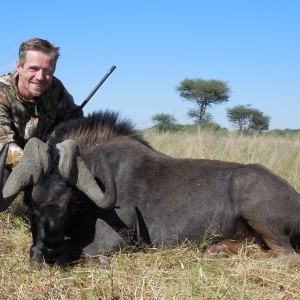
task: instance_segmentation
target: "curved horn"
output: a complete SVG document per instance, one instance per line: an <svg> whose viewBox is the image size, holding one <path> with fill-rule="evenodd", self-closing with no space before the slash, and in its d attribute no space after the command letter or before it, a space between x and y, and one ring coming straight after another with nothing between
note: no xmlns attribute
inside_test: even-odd
<svg viewBox="0 0 300 300"><path fill-rule="evenodd" d="M47 151L49 146L36 138L33 138L29 140L24 149L23 155L18 163L13 169L6 182L2 190L3 182L3 177L4 167L8 149L8 147L4 149L0 162L0 173L2 173L1 183L0 202L0 211L6 210L16 197L20 191L29 185L37 181L40 177L43 174L47 171L49 164L49 157Z"/></svg>
<svg viewBox="0 0 300 300"><path fill-rule="evenodd" d="M116 188L114 178L111 170L102 152L97 148L101 162L101 165L104 171L104 183L106 191L104 195L99 187L94 177L87 167L83 160L81 159L78 148L74 140L66 140L61 143L56 145L60 153L59 170L62 176L68 179L71 184L75 186L91 199L96 205L103 209L108 210L113 208L116 202Z"/></svg>
<svg viewBox="0 0 300 300"><path fill-rule="evenodd" d="M2 188L3 190L3 182L5 166L7 155L9 147L9 144L7 144L1 149L0 158L0 211L6 210L5 209L1 209L2 203L4 202L3 197Z"/></svg>

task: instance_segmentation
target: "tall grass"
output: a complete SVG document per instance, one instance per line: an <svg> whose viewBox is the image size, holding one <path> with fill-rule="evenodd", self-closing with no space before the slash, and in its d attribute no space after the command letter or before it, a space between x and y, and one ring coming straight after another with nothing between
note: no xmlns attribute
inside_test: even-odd
<svg viewBox="0 0 300 300"><path fill-rule="evenodd" d="M164 153L177 157L183 157L213 159L245 163L258 163L267 167L275 173L283 177L293 185L296 189L300 190L300 135L291 135L287 137L280 137L265 135L250 135L252 136L242 135L235 132L227 134L220 134L208 131L202 131L198 133L172 133L168 132L162 133L158 133L154 131L146 131L144 136L151 143L154 148Z"/></svg>
<svg viewBox="0 0 300 300"><path fill-rule="evenodd" d="M201 247L194 245L185 245L170 249L153 249L147 252L139 253L118 252L111 255L96 257L69 268L47 267L43 269L34 269L29 266L29 248L31 244L31 238L27 223L7 212L0 215L0 278L1 282L0 299L139 299L300 299L300 261L298 257L272 258L254 245L242 243L238 254L225 257L214 257L201 253ZM176 157L186 157L216 159L246 163L261 163L283 177L299 190L299 168L300 139L296 137L243 136L234 134L222 135L205 131L193 134L179 133L158 133L147 131L144 136L157 150ZM251 251L251 257L245 254Z"/></svg>

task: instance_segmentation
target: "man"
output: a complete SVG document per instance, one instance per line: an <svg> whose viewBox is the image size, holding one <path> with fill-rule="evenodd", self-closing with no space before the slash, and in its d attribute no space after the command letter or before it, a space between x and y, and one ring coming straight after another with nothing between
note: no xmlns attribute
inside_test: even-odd
<svg viewBox="0 0 300 300"><path fill-rule="evenodd" d="M19 49L19 58L16 63L16 70L0 77L0 150L5 145L9 143L8 161L12 167L16 165L22 155L23 149L28 140L33 137L46 141L56 125L64 120L69 113L77 107L74 103L73 98L68 92L60 80L53 76L55 71L56 65L59 55L59 48L47 41L42 39L34 38L22 43ZM76 117L84 115L80 109Z"/></svg>

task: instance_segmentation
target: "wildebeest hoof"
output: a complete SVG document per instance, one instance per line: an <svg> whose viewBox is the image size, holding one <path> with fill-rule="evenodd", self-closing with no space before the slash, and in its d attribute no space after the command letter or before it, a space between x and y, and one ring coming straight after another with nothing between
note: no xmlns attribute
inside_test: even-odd
<svg viewBox="0 0 300 300"><path fill-rule="evenodd" d="M91 256L85 253L83 253L81 257L81 260L86 263L91 262L89 263L95 264L99 264L99 268L102 269L109 270L110 268L110 263L108 259L103 257L104 256Z"/></svg>
<svg viewBox="0 0 300 300"><path fill-rule="evenodd" d="M35 269L42 269L46 267L47 265L43 258L42 254L40 257L30 258L30 266Z"/></svg>
<svg viewBox="0 0 300 300"><path fill-rule="evenodd" d="M207 254L213 255L217 257L222 257L220 258L228 257L228 255L233 254L237 254L238 252L238 247L233 242L229 240L225 240L225 241L220 242L212 245L206 249L204 253Z"/></svg>
<svg viewBox="0 0 300 300"><path fill-rule="evenodd" d="M99 261L99 267L102 269L107 269L105 270L109 269L109 261L103 257L101 256L98 257Z"/></svg>

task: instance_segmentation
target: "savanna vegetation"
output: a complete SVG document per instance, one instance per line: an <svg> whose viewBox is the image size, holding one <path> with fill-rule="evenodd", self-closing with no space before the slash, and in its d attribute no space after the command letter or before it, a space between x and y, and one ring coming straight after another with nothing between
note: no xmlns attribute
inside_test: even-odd
<svg viewBox="0 0 300 300"><path fill-rule="evenodd" d="M60 268L55 266L36 269L29 267L29 248L32 243L27 221L15 215L14 209L0 215L0 272L1 280L0 299L140 299L281 299L300 299L300 260L299 256L279 257L272 257L250 241L239 243L238 253L234 255L214 256L202 253L206 243L205 239L200 245L183 245L173 249L150 249L144 252L119 252L92 258L70 267ZM244 135L234 132L225 133L203 130L191 132L182 131L174 132L148 130L144 133L146 139L158 150L176 157L186 157L216 159L246 163L259 163L266 166L284 178L300 192L300 136L297 132L289 135L272 134L264 135L260 134Z"/></svg>

